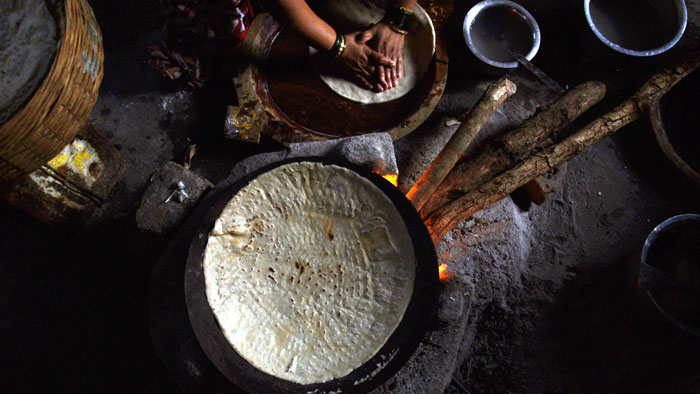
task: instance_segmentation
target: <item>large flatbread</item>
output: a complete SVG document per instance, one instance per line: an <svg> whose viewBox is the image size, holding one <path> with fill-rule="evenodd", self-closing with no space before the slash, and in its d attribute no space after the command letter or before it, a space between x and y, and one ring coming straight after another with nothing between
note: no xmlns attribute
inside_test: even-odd
<svg viewBox="0 0 700 394"><path fill-rule="evenodd" d="M412 242L400 213L388 197L371 182L354 172L338 166L304 162L281 166L259 176L238 192L227 204L209 235L203 265L208 302L227 340L241 356L258 369L276 377L301 384L318 383L345 376L374 356L398 326L412 296L416 265Z"/></svg>
<svg viewBox="0 0 700 394"><path fill-rule="evenodd" d="M432 60L435 49L435 32L431 19L420 5L416 5L414 12L414 17L405 39L403 58L403 76L399 81L399 86L383 92L376 92L363 88L348 80L328 73L329 69L323 68L319 69L320 76L324 83L337 93L350 100L368 104L385 102L397 99L405 95L420 81L427 71ZM380 21L385 15L386 1L356 0L337 0L325 2L318 12L320 16L342 34L365 29L369 26ZM318 51L310 47L312 55Z"/></svg>

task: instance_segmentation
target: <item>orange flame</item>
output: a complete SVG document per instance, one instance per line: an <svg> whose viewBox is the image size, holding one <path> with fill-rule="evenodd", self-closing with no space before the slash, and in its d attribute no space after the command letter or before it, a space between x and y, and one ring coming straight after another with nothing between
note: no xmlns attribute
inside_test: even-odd
<svg viewBox="0 0 700 394"><path fill-rule="evenodd" d="M395 186L398 186L398 175L396 174L386 174L381 176L391 183Z"/></svg>
<svg viewBox="0 0 700 394"><path fill-rule="evenodd" d="M442 283L443 282L450 278L452 275L451 273L447 272L448 265L446 264L441 264L438 269L439 271L439 279Z"/></svg>

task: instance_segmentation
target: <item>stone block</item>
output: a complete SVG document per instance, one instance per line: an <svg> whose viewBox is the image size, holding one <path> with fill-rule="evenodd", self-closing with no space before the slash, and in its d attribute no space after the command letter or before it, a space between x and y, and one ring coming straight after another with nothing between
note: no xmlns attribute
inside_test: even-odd
<svg viewBox="0 0 700 394"><path fill-rule="evenodd" d="M140 206L136 214L137 228L161 235L167 234L178 227L187 216L198 200L207 190L213 187L212 183L191 171L173 162L168 162L153 174L150 182L143 195Z"/></svg>
<svg viewBox="0 0 700 394"><path fill-rule="evenodd" d="M388 133L372 133L363 135L331 140L290 144L290 152L289 157L322 156L348 161L353 164L369 168L382 175L389 174L398 174L398 172L392 139Z"/></svg>

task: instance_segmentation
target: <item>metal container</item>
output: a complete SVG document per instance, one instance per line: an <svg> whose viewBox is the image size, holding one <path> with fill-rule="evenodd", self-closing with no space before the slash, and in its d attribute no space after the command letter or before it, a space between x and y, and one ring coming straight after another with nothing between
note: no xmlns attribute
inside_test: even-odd
<svg viewBox="0 0 700 394"><path fill-rule="evenodd" d="M364 168L341 160L316 157L300 157L273 163L249 174L218 195L200 225L190 247L184 276L185 282L185 299L191 326L204 352L223 375L236 385L250 393L368 393L389 379L406 363L417 348L429 327L440 294L438 260L428 228L412 204L400 190L379 175ZM415 280L412 297L400 323L386 342L372 358L346 375L324 382L303 385L267 374L251 364L238 353L225 337L207 300L203 264L204 253L208 240L208 235L226 205L236 193L257 177L279 166L298 162L313 162L343 167L358 174L379 188L394 205L405 222L408 233L412 241L416 258Z"/></svg>
<svg viewBox="0 0 700 394"><path fill-rule="evenodd" d="M532 60L539 50L541 39L540 29L534 17L522 6L512 1L506 0L484 0L473 6L468 12L463 23L463 35L467 46L471 52L484 66L484 71L503 72L518 67L518 62L508 55L504 55L505 49L498 39L507 40L510 45L521 52L528 60Z"/></svg>
<svg viewBox="0 0 700 394"><path fill-rule="evenodd" d="M689 97L694 97L700 88L700 70L696 70L672 89L665 96L650 105L650 119L658 143L662 151L674 166L682 172L688 178L700 186L700 134L697 127L700 122L700 103L696 100L688 100Z"/></svg>
<svg viewBox="0 0 700 394"><path fill-rule="evenodd" d="M678 327L689 333L700 336L700 319L697 313L700 306L700 214L684 214L669 218L654 228L647 238L642 251L639 278L639 285L646 290L653 303L665 318Z"/></svg>
<svg viewBox="0 0 700 394"><path fill-rule="evenodd" d="M626 56L647 57L660 54L672 48L681 38L685 30L687 22L687 10L684 0L625 0L621 1L601 0L584 0L584 14L588 26L599 42L615 52Z"/></svg>

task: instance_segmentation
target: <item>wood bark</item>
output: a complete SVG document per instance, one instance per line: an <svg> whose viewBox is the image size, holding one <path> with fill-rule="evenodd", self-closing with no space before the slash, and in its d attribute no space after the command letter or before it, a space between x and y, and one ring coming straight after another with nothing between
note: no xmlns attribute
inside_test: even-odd
<svg viewBox="0 0 700 394"><path fill-rule="evenodd" d="M419 210L445 178L462 156L473 139L505 100L516 92L516 85L506 78L502 78L490 86L479 100L467 113L462 116L462 123L454 134L433 162L407 194L408 199L413 203L417 210Z"/></svg>
<svg viewBox="0 0 700 394"><path fill-rule="evenodd" d="M635 94L608 113L593 121L571 136L543 151L533 155L516 166L439 209L430 216L426 222L436 245L448 231L478 211L503 198L532 179L552 169L563 162L577 155L598 141L612 134L626 125L638 119L649 111L650 105L659 99L700 64L700 51L696 51L683 60L652 76Z"/></svg>
<svg viewBox="0 0 700 394"><path fill-rule="evenodd" d="M594 81L581 84L575 87L546 108L527 120L520 126L495 140L486 146L479 154L456 167L443 182L422 208L421 213L424 217L429 217L434 211L492 178L496 175L510 168L523 159L552 134L563 129L598 102L605 96L606 90L605 85L601 82Z"/></svg>

